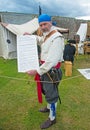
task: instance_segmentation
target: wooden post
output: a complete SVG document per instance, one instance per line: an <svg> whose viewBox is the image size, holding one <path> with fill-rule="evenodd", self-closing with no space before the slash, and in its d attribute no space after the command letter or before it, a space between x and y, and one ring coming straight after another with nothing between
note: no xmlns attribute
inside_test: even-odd
<svg viewBox="0 0 90 130"><path fill-rule="evenodd" d="M76 43L76 49L75 56L77 60L78 52L78 43Z"/></svg>
<svg viewBox="0 0 90 130"><path fill-rule="evenodd" d="M64 62L65 72L65 76L72 76L72 62L70 61L66 61Z"/></svg>

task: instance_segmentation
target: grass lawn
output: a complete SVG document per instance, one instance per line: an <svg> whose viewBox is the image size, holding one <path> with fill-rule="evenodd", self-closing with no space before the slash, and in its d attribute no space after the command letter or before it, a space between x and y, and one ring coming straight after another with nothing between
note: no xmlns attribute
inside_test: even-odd
<svg viewBox="0 0 90 130"><path fill-rule="evenodd" d="M37 100L37 97L36 86L35 82L30 82L30 80L33 80L33 77L29 77L28 75L20 73L17 72L17 61L15 60L5 60L1 58L0 59L0 130L40 130L40 124L48 118L48 114L43 114L38 112L38 109L45 106L46 104L44 97L43 98L43 104L39 104ZM77 70L77 69L84 68L90 68L90 55L89 58L83 55L79 55L75 60L73 68L73 72L72 77L66 77L64 73L64 63L62 64L63 78L60 85L59 84L59 89L62 101L62 102L61 106L58 101L57 112L57 123L50 128L47 129L50 130L89 130L90 128L90 80L85 79Z"/></svg>

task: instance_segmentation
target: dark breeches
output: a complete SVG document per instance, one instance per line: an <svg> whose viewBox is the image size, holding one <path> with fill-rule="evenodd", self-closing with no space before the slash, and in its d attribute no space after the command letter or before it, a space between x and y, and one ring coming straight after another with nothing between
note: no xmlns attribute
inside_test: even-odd
<svg viewBox="0 0 90 130"><path fill-rule="evenodd" d="M56 68L52 69L47 73L41 76L41 81L45 81L46 82L42 82L42 92L45 96L46 101L51 104L52 103L58 102L57 101L59 97L58 87L61 79L62 77L62 73L61 69L54 69ZM59 81L57 82L55 84L55 81ZM52 82L53 79L54 82Z"/></svg>

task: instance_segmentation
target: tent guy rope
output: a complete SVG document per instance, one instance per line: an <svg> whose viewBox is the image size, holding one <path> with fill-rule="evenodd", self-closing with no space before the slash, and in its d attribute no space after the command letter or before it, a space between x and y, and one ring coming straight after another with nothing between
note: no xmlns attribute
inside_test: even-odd
<svg viewBox="0 0 90 130"><path fill-rule="evenodd" d="M0 78L5 78L14 80L23 81L36 82L33 80L26 79L13 77L5 76L1 76L0 74ZM61 82L62 82L66 80L70 80L74 78L77 78L83 75L78 75L76 76L71 77L61 80ZM36 81L39 82L50 83L52 82L44 81ZM56 82L58 82L57 80Z"/></svg>

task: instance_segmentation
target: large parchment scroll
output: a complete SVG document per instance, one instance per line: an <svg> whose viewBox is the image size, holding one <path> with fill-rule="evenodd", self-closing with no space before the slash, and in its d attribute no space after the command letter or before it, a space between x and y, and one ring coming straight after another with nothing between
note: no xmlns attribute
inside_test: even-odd
<svg viewBox="0 0 90 130"><path fill-rule="evenodd" d="M38 56L37 46L36 41L36 37L33 35L20 35L22 36L17 36L17 58L18 68L18 72L25 72L29 70L36 69L36 71L39 67Z"/></svg>

